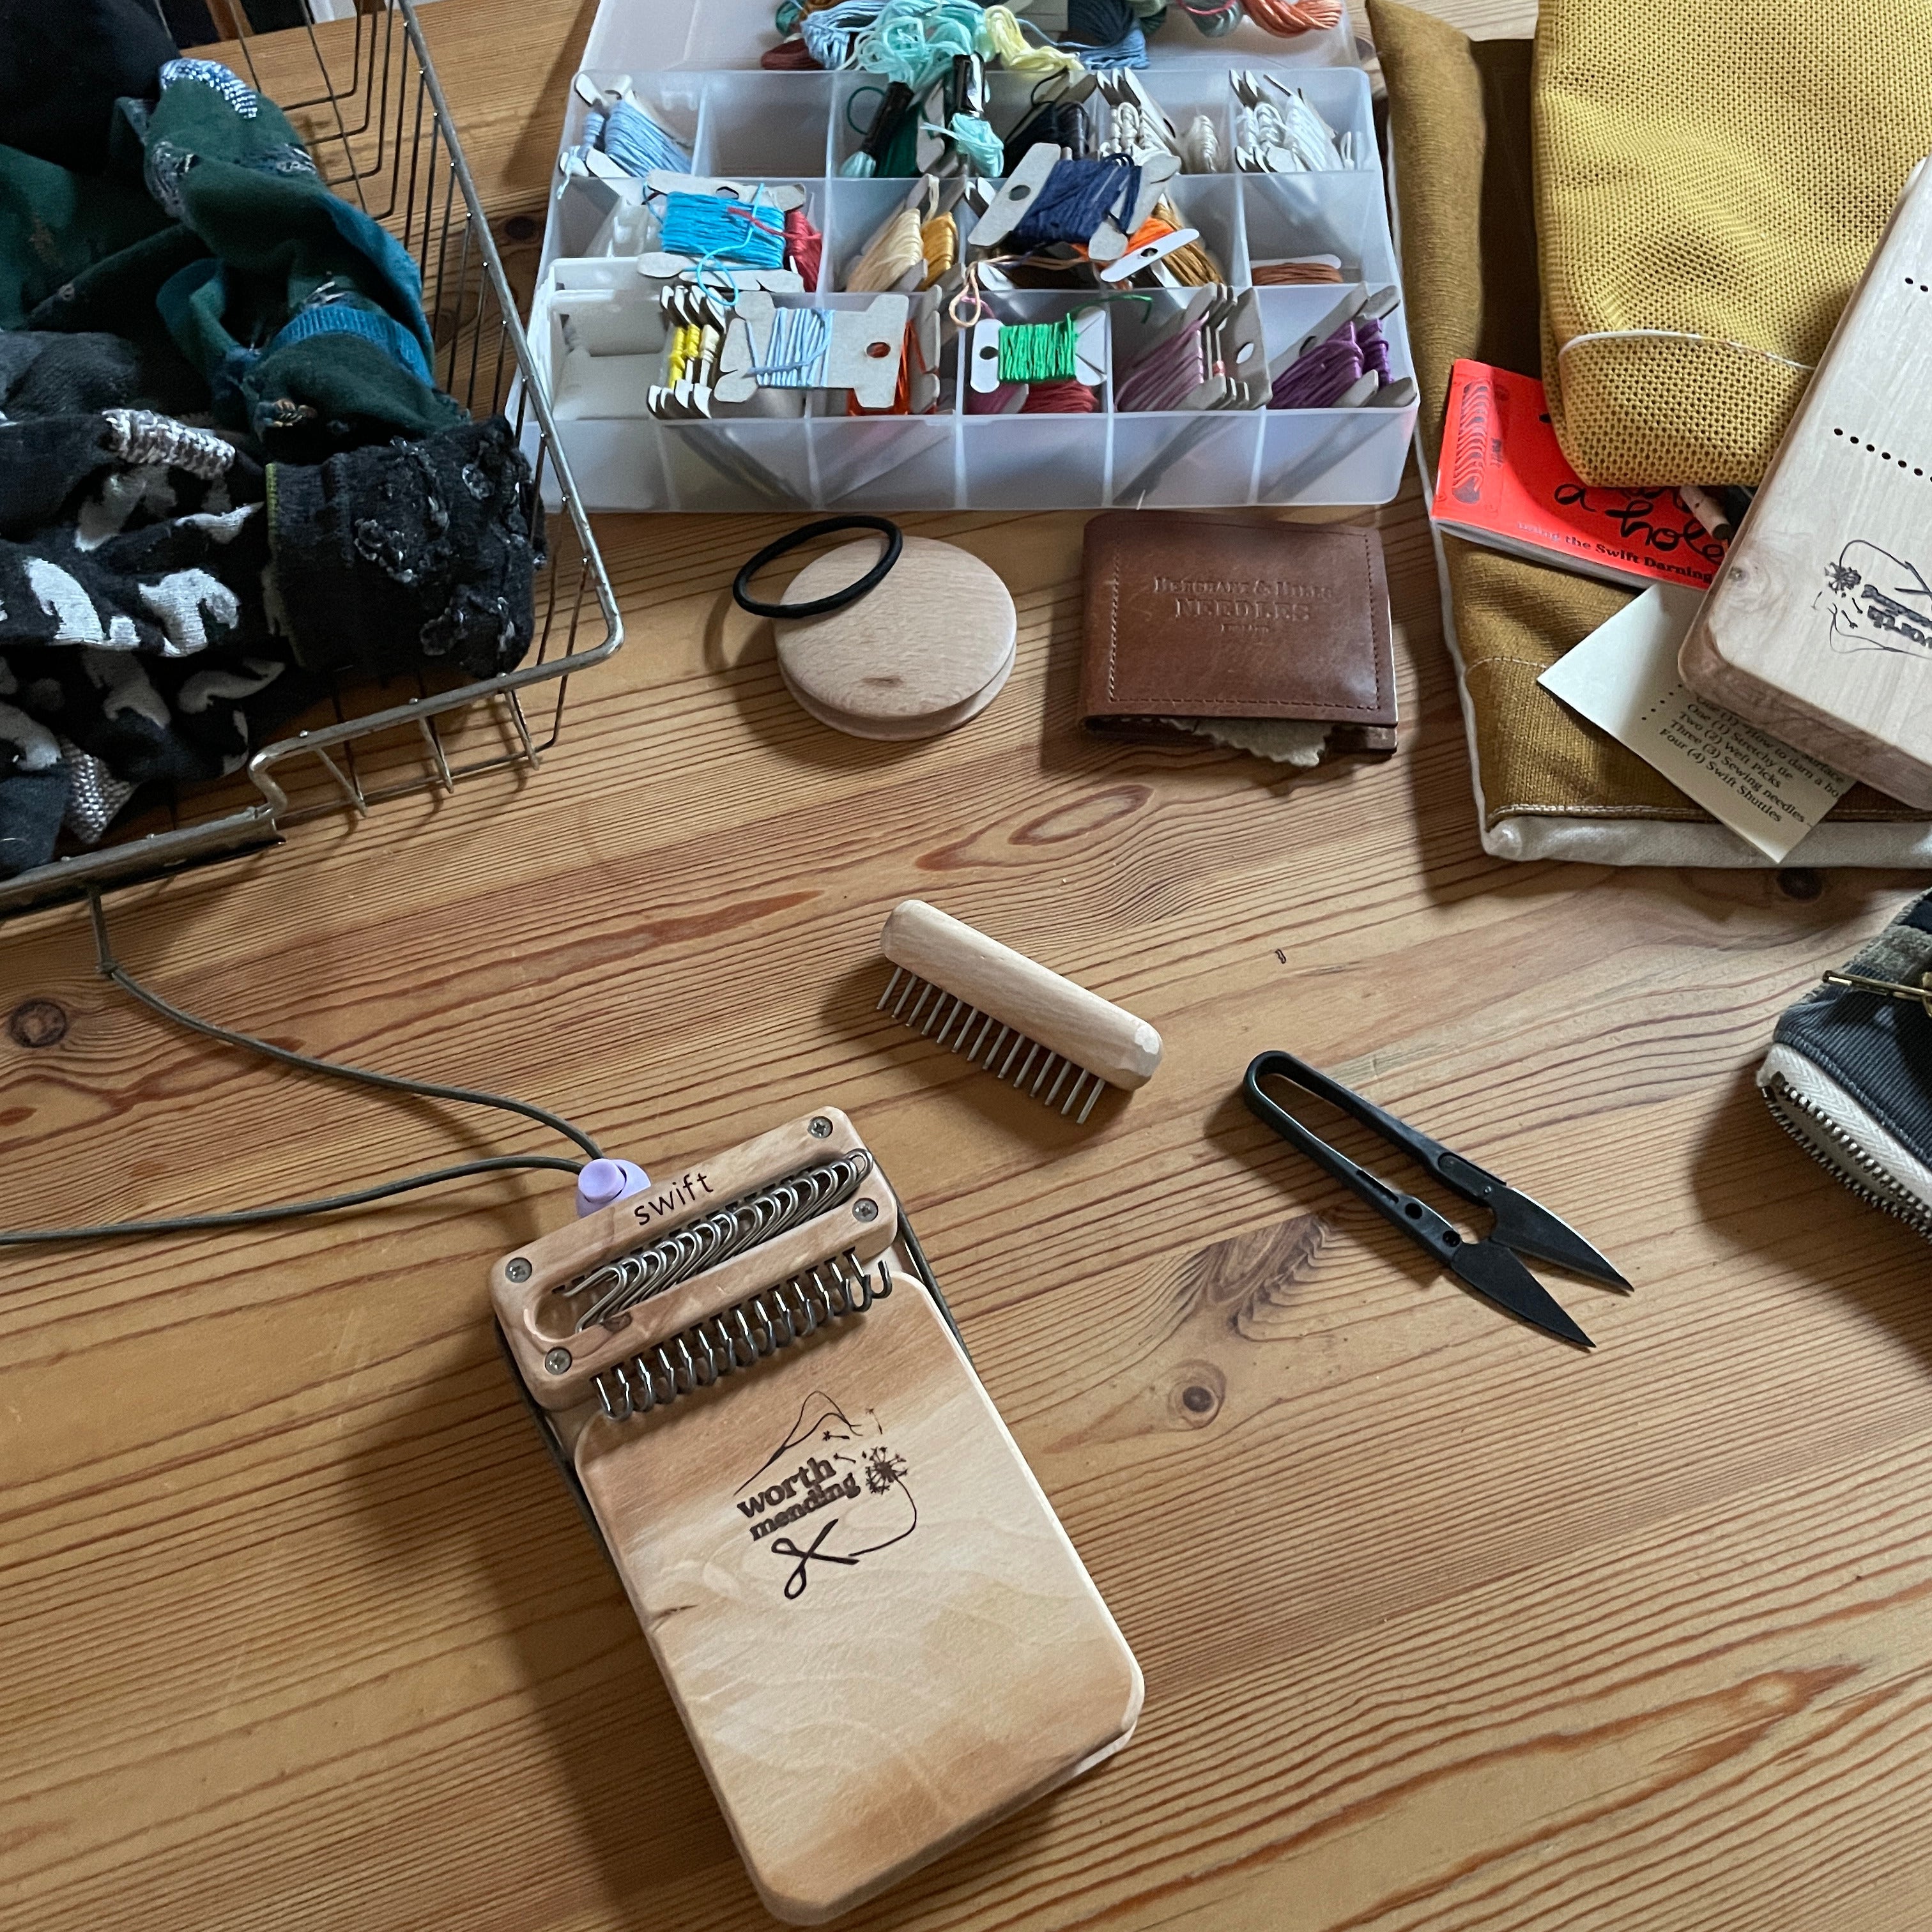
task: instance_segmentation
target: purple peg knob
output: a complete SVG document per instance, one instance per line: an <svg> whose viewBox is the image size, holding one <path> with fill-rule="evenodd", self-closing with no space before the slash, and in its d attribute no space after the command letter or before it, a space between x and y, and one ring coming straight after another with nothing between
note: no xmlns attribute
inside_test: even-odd
<svg viewBox="0 0 1932 1932"><path fill-rule="evenodd" d="M629 1160L600 1159L587 1162L578 1175L575 1210L580 1219L650 1186L649 1174L640 1167Z"/></svg>

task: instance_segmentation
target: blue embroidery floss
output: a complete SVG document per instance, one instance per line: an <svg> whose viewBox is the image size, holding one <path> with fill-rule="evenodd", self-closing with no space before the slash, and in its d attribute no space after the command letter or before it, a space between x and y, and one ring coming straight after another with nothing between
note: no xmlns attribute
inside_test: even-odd
<svg viewBox="0 0 1932 1932"><path fill-rule="evenodd" d="M965 158L972 172L984 177L997 177L1004 172L1004 147L985 118L960 112L953 114L947 130L957 150Z"/></svg>
<svg viewBox="0 0 1932 1932"><path fill-rule="evenodd" d="M800 30L805 44L819 66L829 70L842 69L850 64L860 39L869 32L884 8L884 0L838 0L838 4L806 14L800 21Z"/></svg>
<svg viewBox="0 0 1932 1932"><path fill-rule="evenodd" d="M802 388L821 386L824 362L833 332L831 316L826 310L814 308L775 309L765 360L748 371L764 387Z"/></svg>
<svg viewBox="0 0 1932 1932"><path fill-rule="evenodd" d="M633 100L620 98L604 116L587 116L584 131L584 145L599 148L626 172L640 179L658 168L679 173L692 172L692 158L674 139Z"/></svg>
<svg viewBox="0 0 1932 1932"><path fill-rule="evenodd" d="M1141 171L1138 165L1123 155L1096 160L1061 159L1054 166L1030 208L1010 232L1006 246L1015 253L1024 253L1060 243L1085 243L1110 215L1124 226L1129 220L1139 193Z"/></svg>
<svg viewBox="0 0 1932 1932"><path fill-rule="evenodd" d="M667 251L708 262L719 262L762 269L776 269L782 266L785 243L782 219L776 211L728 200L718 196L674 191L668 196L661 225L662 244Z"/></svg>
<svg viewBox="0 0 1932 1932"><path fill-rule="evenodd" d="M1090 71L1095 73L1148 67L1149 60L1144 32L1137 26L1119 42L1109 46L1078 47L1081 59Z"/></svg>

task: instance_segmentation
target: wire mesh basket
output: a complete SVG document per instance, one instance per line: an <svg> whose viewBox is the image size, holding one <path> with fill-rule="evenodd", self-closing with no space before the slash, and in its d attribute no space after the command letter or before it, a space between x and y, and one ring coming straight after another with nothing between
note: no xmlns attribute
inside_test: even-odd
<svg viewBox="0 0 1932 1932"><path fill-rule="evenodd" d="M436 350L435 380L476 416L502 410L536 472L532 519L547 518L547 561L536 580L533 643L518 669L466 683L416 672L379 680L347 674L325 704L255 752L232 778L188 788L131 816L99 848L63 856L0 884L0 918L274 844L288 826L326 814L364 814L381 802L425 790L448 790L484 774L533 770L561 734L569 678L610 656L622 643L621 619L581 501L562 455L499 251L410 0L366 11L364 0L352 16L239 38L237 59L257 90L280 106L304 139L323 182L388 227L418 264ZM237 48L196 50L228 58Z"/></svg>

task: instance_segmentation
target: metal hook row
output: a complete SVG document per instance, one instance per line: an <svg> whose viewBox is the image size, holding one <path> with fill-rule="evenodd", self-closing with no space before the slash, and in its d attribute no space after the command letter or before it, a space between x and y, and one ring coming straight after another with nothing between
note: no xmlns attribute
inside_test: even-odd
<svg viewBox="0 0 1932 1932"><path fill-rule="evenodd" d="M863 1313L892 1292L890 1263L880 1256L877 1287L853 1250L754 1296L683 1331L668 1342L598 1374L593 1383L605 1414L616 1421L651 1412L732 1372L752 1367L778 1349L802 1340L826 1323Z"/></svg>
<svg viewBox="0 0 1932 1932"><path fill-rule="evenodd" d="M873 1169L870 1154L860 1148L748 1194L643 1247L602 1264L563 1287L565 1294L589 1293L593 1299L575 1324L578 1333L604 1322L624 1310L829 1211L850 1198Z"/></svg>
<svg viewBox="0 0 1932 1932"><path fill-rule="evenodd" d="M903 968L896 967L875 1010L884 1010L902 979L905 982L890 1011L892 1017L983 1067L1035 1098L1084 1124L1107 1083L1098 1076ZM927 1011L927 1002L935 993L939 995ZM927 1013L923 1024L918 1024L922 1010ZM1070 1087L1066 1086L1069 1074L1076 1076Z"/></svg>

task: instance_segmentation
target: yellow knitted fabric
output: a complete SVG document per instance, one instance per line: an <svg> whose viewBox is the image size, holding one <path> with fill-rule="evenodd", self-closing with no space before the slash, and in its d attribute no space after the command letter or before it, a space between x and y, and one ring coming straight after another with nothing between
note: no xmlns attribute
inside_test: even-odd
<svg viewBox="0 0 1932 1932"><path fill-rule="evenodd" d="M1850 9L1793 0L1542 0L1534 53L1534 145L1537 221L1544 298L1544 372L1553 422L1568 457L1585 481L1602 484L1757 482L1914 163L1932 151L1932 6L1924 0L1863 0Z"/></svg>

